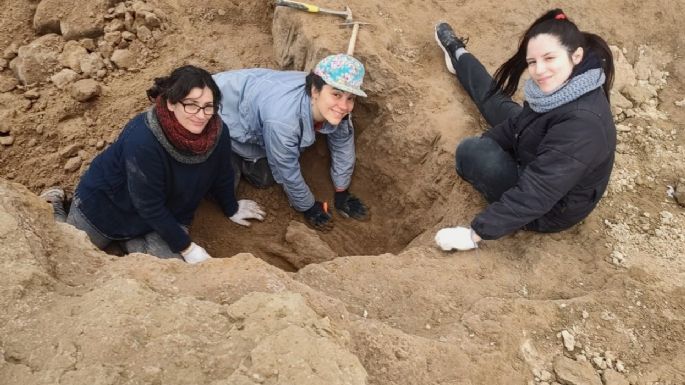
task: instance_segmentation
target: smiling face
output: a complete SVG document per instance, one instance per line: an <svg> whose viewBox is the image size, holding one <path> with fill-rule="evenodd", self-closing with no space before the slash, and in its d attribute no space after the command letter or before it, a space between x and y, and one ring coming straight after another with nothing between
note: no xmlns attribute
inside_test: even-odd
<svg viewBox="0 0 685 385"><path fill-rule="evenodd" d="M581 62L583 55L583 50L580 46L571 56L556 36L549 34L539 34L529 40L527 47L526 60L530 76L543 93L550 93L556 90L564 84L569 78L573 70L574 66Z"/></svg>
<svg viewBox="0 0 685 385"><path fill-rule="evenodd" d="M167 108L171 111L182 126L191 133L198 134L202 133L208 122L214 114L206 114L204 110L214 110L214 108L206 108L213 106L213 95L211 91L208 87L201 88L196 87L191 89L189 93L180 101L173 104L167 101ZM195 113L190 113L185 111L190 111L199 110Z"/></svg>
<svg viewBox="0 0 685 385"><path fill-rule="evenodd" d="M342 91L334 88L329 85L325 84L320 91L312 86L312 110L315 122L321 122L326 121L332 125L338 125L345 116L351 112L354 107L355 99L355 95L351 93Z"/></svg>

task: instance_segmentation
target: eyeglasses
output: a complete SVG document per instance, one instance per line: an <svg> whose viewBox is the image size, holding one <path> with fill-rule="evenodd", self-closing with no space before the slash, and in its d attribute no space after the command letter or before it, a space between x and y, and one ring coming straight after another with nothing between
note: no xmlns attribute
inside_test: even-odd
<svg viewBox="0 0 685 385"><path fill-rule="evenodd" d="M183 107L183 109L186 113L191 114L196 114L201 110L203 111L204 115L209 116L213 115L215 112L215 106L213 105L207 105L203 107L201 107L193 103L187 103L179 102Z"/></svg>

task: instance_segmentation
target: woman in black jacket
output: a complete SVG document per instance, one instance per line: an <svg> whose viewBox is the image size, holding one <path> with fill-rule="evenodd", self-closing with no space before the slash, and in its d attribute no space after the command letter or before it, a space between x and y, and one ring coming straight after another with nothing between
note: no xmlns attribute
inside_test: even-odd
<svg viewBox="0 0 685 385"><path fill-rule="evenodd" d="M577 224L594 209L607 187L614 160L616 133L609 102L609 96L614 74L613 58L607 43L599 36L582 31L559 9L553 9L537 19L524 34L516 52L497 70L493 79L478 60L466 50L463 42L446 22L435 26L436 39L444 52L448 70L455 74L492 128L479 137L467 138L460 143L456 152L456 172L485 196L489 204L471 223L471 228L459 227L441 229L436 235L436 242L444 250L466 250L476 248L480 239L496 239L520 229L542 232L558 232ZM530 77L524 84L525 103L522 107L510 99L518 87L521 74L527 69Z"/></svg>

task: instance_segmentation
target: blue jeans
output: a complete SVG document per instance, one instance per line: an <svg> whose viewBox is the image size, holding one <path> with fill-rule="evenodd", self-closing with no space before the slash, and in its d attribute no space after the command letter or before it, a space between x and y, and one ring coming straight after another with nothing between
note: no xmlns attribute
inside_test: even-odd
<svg viewBox="0 0 685 385"><path fill-rule="evenodd" d="M151 232L142 236L125 240L120 240L111 238L101 233L85 216L79 207L80 202L79 198L75 196L67 216L62 202L52 202L55 218L59 222L65 222L85 232L93 244L102 250L114 242L118 242L127 254L136 252L149 254L164 259L174 258L183 259L179 253L173 253L166 242L155 232ZM184 229L187 233L187 227L183 226Z"/></svg>

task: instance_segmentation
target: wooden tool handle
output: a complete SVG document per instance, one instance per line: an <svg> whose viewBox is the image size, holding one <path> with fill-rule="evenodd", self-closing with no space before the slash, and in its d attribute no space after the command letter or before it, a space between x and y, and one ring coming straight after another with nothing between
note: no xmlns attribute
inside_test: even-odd
<svg viewBox="0 0 685 385"><path fill-rule="evenodd" d="M311 4L303 3L294 1L286 0L276 0L275 5L278 6L285 6L296 9L312 13L316 13L320 11L319 7Z"/></svg>
<svg viewBox="0 0 685 385"><path fill-rule="evenodd" d="M349 43L347 51L347 55L348 55L352 56L354 52L358 33L359 29L359 25L358 23L354 23L351 37Z"/></svg>

